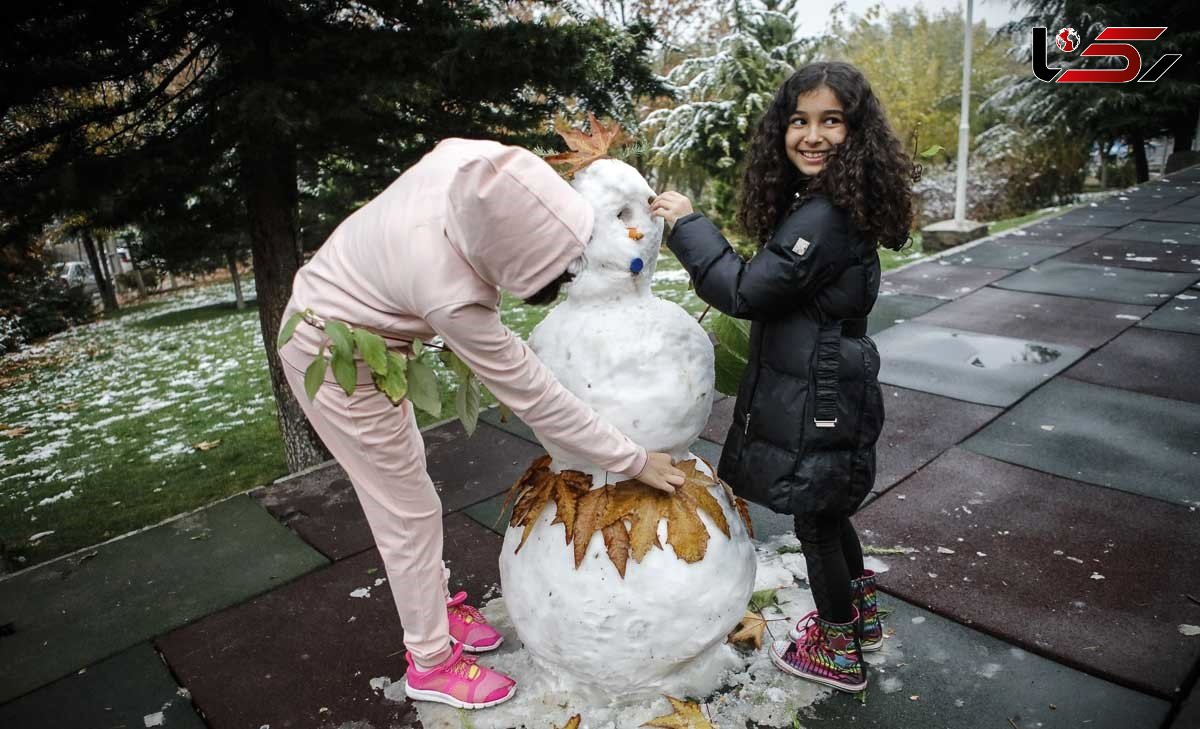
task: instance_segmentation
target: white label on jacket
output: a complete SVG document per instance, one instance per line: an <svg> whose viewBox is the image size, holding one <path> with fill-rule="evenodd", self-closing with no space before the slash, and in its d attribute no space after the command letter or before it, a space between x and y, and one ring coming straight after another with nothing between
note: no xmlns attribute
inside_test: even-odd
<svg viewBox="0 0 1200 729"><path fill-rule="evenodd" d="M800 236L791 250L798 255L804 255L811 243Z"/></svg>

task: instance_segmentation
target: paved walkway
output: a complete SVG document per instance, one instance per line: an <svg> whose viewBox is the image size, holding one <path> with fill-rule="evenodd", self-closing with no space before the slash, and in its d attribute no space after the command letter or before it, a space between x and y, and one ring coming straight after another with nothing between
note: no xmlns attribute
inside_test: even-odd
<svg viewBox="0 0 1200 729"><path fill-rule="evenodd" d="M881 578L893 634L891 662L875 671L866 705L840 694L818 704L797 721L805 727L1200 728L1200 636L1186 635L1200 620L1200 389L1200 168L1192 168L1135 191L886 275L871 327L883 353L888 418L880 444L878 487L856 520L868 546L905 549ZM401 637L390 593L360 510L341 469L333 464L120 540L0 580L0 727L297 727L410 727L417 722L413 706L386 701L370 679L402 673ZM454 423L427 430L429 467L445 503L446 555L458 586L482 597L497 594L502 493L541 450L527 429L489 414L471 439ZM695 451L716 459L731 415L733 399L722 399ZM789 530L789 519L754 510L759 538Z"/></svg>

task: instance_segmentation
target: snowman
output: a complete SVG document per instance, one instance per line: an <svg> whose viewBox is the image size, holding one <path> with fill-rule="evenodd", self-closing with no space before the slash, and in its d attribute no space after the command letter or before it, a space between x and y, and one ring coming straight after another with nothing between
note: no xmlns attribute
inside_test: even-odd
<svg viewBox="0 0 1200 729"><path fill-rule="evenodd" d="M582 137L588 158L571 183L595 208L594 230L581 269L565 291L566 297L532 332L528 343L564 386L646 449L668 452L688 478L672 496L597 468L577 455L543 441L549 455L535 462L513 489L514 510L501 552L500 569L506 607L521 641L542 670L571 694L595 702L618 703L662 695L701 695L715 689L719 673L740 663L725 639L744 614L754 586L756 564L745 507L714 474L710 465L688 451L710 416L714 378L714 350L701 325L678 305L653 296L650 286L662 240L663 223L649 213L654 191L632 166L603 156L619 129L602 127L593 117L591 137ZM564 136L578 153L581 135Z"/></svg>

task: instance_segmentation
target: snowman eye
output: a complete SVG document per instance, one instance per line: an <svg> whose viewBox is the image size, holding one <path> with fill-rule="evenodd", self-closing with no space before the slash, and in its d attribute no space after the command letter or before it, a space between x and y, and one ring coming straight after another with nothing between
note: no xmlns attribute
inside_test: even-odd
<svg viewBox="0 0 1200 729"><path fill-rule="evenodd" d="M633 216L633 212L629 207L625 207L619 212L618 216L621 221L627 225L632 225Z"/></svg>

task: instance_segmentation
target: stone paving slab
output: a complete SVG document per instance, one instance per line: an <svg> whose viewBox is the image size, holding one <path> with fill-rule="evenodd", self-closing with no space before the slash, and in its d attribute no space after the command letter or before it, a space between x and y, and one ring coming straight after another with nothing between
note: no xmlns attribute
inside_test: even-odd
<svg viewBox="0 0 1200 729"><path fill-rule="evenodd" d="M43 727L58 729L98 729L110 727L127 727L139 729L149 726L161 716L161 726L173 729L205 729L205 724L194 710L185 694L178 693L179 688L150 643L143 643L35 691L0 707L0 726L12 729L33 729Z"/></svg>
<svg viewBox="0 0 1200 729"><path fill-rule="evenodd" d="M1176 204L1157 212L1144 216L1144 219L1154 221L1178 222L1187 223L1200 223L1200 204L1193 202Z"/></svg>
<svg viewBox="0 0 1200 729"><path fill-rule="evenodd" d="M306 542L334 561L345 558L374 547L374 540L355 492L343 469L335 463L295 478L266 486L253 492L253 496L280 521L292 529Z"/></svg>
<svg viewBox="0 0 1200 729"><path fill-rule="evenodd" d="M915 318L929 311L945 304L944 300L923 296L900 294L881 294L877 299L873 308L868 317L868 334L872 336L878 332L904 321Z"/></svg>
<svg viewBox="0 0 1200 729"><path fill-rule="evenodd" d="M1200 274L1200 251L1192 246L1144 241L1127 241L1105 238L1080 246L1053 260L1156 271Z"/></svg>
<svg viewBox="0 0 1200 729"><path fill-rule="evenodd" d="M1069 665L1167 699L1174 699L1200 655L1200 641L1181 640L1178 625L1195 620L1199 608L1182 596L1200 592L1200 553L1179 546L1200 544L1200 522L1189 508L1105 489L997 461L960 449L951 450L866 509L855 519L865 544L913 547L916 553L889 561L890 571L879 577L882 589Z"/></svg>
<svg viewBox="0 0 1200 729"><path fill-rule="evenodd" d="M1138 221L1109 233L1106 237L1127 240L1142 240L1154 242L1200 245L1200 224L1166 222L1154 221Z"/></svg>
<svg viewBox="0 0 1200 729"><path fill-rule="evenodd" d="M932 261L915 265L905 269L891 272L882 278L880 286L880 298L897 294L921 296L944 300L953 300L1011 274L1010 270L995 268L985 268Z"/></svg>
<svg viewBox="0 0 1200 729"><path fill-rule="evenodd" d="M1060 225L1067 225L1093 227L1118 227L1127 225L1141 218L1143 214L1142 212L1111 208L1107 206L1092 208L1088 206L1082 206L1054 218L1053 222ZM1165 203L1157 207L1165 207Z"/></svg>
<svg viewBox="0 0 1200 729"><path fill-rule="evenodd" d="M172 669L188 688L212 729L256 727L344 727L348 726L401 727L416 726L416 714L410 703L393 703L372 687L371 680L380 676L399 682L405 672L403 637L389 584L376 582L385 576L379 556L373 550L345 559L276 591L214 615L159 639L158 645ZM445 558L452 571L451 590L466 589L477 600L499 582L497 557L501 539L460 513L445 517ZM368 596L355 597L350 594L368 587Z"/></svg>
<svg viewBox="0 0 1200 729"><path fill-rule="evenodd" d="M1091 354L1064 373L1067 377L1095 384L1135 391L1150 395L1200 404L1200 378L1196 377L1197 365L1200 360L1200 335L1186 334L1135 327L1128 330L1098 351Z"/></svg>
<svg viewBox="0 0 1200 729"><path fill-rule="evenodd" d="M281 585L328 562L248 497L239 496L141 533L96 548L79 556L26 570L0 582L0 624L14 623L15 633L2 638L6 659L0 663L0 704L164 632Z"/></svg>
<svg viewBox="0 0 1200 729"><path fill-rule="evenodd" d="M1063 252L1069 248L1033 243L1027 244L1004 242L993 240L980 243L960 253L940 259L956 265L971 265L987 268L998 268L1012 270L1020 270Z"/></svg>
<svg viewBox="0 0 1200 729"><path fill-rule="evenodd" d="M1086 674L1012 646L986 634L951 621L885 594L880 603L893 611L884 624L895 631L881 661L873 655L865 706L851 695L838 694L803 711L796 724L800 729L1013 729L1080 727L1087 729L1158 729L1170 708L1167 702Z"/></svg>
<svg viewBox="0 0 1200 729"><path fill-rule="evenodd" d="M1069 297L1030 293L987 287L956 301L948 303L915 319L913 323L918 323L1023 339L1038 339L1090 349L1097 348L1154 311L1153 306L1115 303Z"/></svg>
<svg viewBox="0 0 1200 729"><path fill-rule="evenodd" d="M1060 476L1182 504L1200 504L1200 484L1195 477L1200 467L1200 406L1059 377L1045 385L963 444L977 453Z"/></svg>
<svg viewBox="0 0 1200 729"><path fill-rule="evenodd" d="M1086 298L1130 304L1158 304L1162 299L1180 293L1197 280L1197 274L1145 271L1114 266L1103 266L1052 260L1015 274L992 285L1004 289L1082 298Z"/></svg>
<svg viewBox="0 0 1200 729"><path fill-rule="evenodd" d="M882 432L876 446L877 473L873 492L881 494L909 476L941 453L973 434L1002 412L1001 408L962 402L919 391L884 385L882 389L886 415Z"/></svg>
<svg viewBox="0 0 1200 729"><path fill-rule="evenodd" d="M710 417L705 428L701 433L700 437L709 441L723 445L729 430L732 425L733 414L736 403L736 397L727 397L718 402L714 403Z"/></svg>
<svg viewBox="0 0 1200 729"><path fill-rule="evenodd" d="M479 423L473 435L467 438L461 422L454 422L424 432L428 470L443 503L444 511L448 513L507 490L525 470L531 462L544 453L540 445L533 445L523 439L483 422Z"/></svg>
<svg viewBox="0 0 1200 729"><path fill-rule="evenodd" d="M1168 301L1155 312L1138 324L1137 326L1195 334L1200 334L1200 292L1193 288Z"/></svg>
<svg viewBox="0 0 1200 729"><path fill-rule="evenodd" d="M1066 225L1057 223L1055 218L996 235L996 240L1002 243L1020 245L1032 244L1062 247L1073 247L1098 238L1115 229L1111 227L1090 227Z"/></svg>
<svg viewBox="0 0 1200 729"><path fill-rule="evenodd" d="M1009 406L1083 356L1086 351L1078 347L1002 337L928 325L914 321L897 325L878 334L875 340L881 355L879 382L984 405Z"/></svg>

